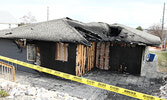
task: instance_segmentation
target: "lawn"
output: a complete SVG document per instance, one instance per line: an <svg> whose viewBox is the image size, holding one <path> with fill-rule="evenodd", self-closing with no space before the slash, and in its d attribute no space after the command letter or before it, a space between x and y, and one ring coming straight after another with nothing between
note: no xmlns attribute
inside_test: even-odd
<svg viewBox="0 0 167 100"><path fill-rule="evenodd" d="M167 51L155 51L157 52L153 51L155 52L151 51L149 52L155 54L158 56L158 71L163 72L167 72Z"/></svg>

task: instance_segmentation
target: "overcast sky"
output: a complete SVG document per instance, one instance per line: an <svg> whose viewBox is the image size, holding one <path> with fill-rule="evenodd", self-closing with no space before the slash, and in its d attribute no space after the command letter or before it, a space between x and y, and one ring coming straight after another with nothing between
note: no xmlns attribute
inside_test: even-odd
<svg viewBox="0 0 167 100"><path fill-rule="evenodd" d="M49 16L49 20L54 19L66 17L70 17L70 18L84 22L94 22L92 21L101 22L106 22L111 24L114 23L118 23L122 24L136 28L138 26L142 26L143 28L147 28L153 24L156 23L160 23L162 18L162 14L163 4L166 0L0 0L0 11L7 11L11 13L14 17L18 19L30 12L35 17L38 22L42 21L46 21L47 17L46 18L47 12L47 6L49 6L49 11L50 9ZM165 26L167 26L167 13L165 16ZM167 12L167 6L166 8L166 14Z"/></svg>

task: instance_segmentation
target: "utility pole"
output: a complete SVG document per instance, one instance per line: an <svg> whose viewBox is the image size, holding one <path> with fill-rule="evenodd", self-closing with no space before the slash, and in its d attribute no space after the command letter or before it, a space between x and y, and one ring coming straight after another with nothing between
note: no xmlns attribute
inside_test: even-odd
<svg viewBox="0 0 167 100"><path fill-rule="evenodd" d="M162 24L161 37L161 42L163 46L163 38L164 26L164 21L165 9L165 4L164 2L163 13L162 20ZM166 38L165 37L165 39L166 39ZM165 40L165 42L166 42L166 41Z"/></svg>
<svg viewBox="0 0 167 100"><path fill-rule="evenodd" d="M47 22L49 19L49 7L47 5Z"/></svg>

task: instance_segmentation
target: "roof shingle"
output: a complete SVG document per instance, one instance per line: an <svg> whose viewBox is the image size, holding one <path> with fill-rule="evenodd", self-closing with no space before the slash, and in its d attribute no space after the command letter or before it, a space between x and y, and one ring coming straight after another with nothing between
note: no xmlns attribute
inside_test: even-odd
<svg viewBox="0 0 167 100"><path fill-rule="evenodd" d="M67 18L61 18L63 19L51 20L46 22L42 22L28 25L21 26L16 28L5 30L1 30L0 33L0 38L5 38L20 39L39 40L46 41L61 42L65 42L80 43L86 45L90 45L91 43L91 41L120 41L134 43L138 43L148 45L159 45L160 43L160 38L144 32L119 24L114 24L110 25L106 23L98 22L88 23L84 23L74 20Z"/></svg>

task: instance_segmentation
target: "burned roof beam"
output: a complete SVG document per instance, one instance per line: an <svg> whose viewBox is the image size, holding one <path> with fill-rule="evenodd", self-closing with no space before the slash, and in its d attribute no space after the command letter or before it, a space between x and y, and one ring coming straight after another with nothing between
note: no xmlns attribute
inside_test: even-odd
<svg viewBox="0 0 167 100"><path fill-rule="evenodd" d="M98 35L98 34L92 32L83 28L79 27L75 27L75 29L81 33L82 33L82 34L85 38L89 38L91 40L101 40L103 39L99 36Z"/></svg>

